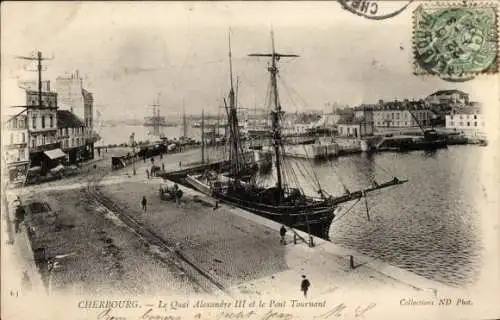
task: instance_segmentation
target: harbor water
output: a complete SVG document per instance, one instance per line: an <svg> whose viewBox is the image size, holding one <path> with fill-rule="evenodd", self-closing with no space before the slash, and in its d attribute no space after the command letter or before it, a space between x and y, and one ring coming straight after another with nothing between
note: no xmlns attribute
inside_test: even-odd
<svg viewBox="0 0 500 320"><path fill-rule="evenodd" d="M321 162L314 162L304 159L289 158L285 161L294 169L293 177L289 175L290 185L299 184L307 194L317 195L318 185L314 183L317 179L322 188L332 195L342 195L344 188L353 191L370 186L374 180L380 183L396 177L410 180L406 184L378 191L368 196L369 222L366 213L365 201L344 203L340 208L330 230L330 238L333 242L416 273L422 276L451 285L460 286L473 282L477 276L482 244L480 231L481 215L479 204L482 200L480 176L480 166L483 147L471 145L451 146L434 152L417 151L405 153L385 152L371 155L355 154ZM150 128L126 126L114 127L102 127L101 134L105 144L126 142L130 133L135 132L137 140L148 140L147 132ZM182 133L182 126L164 128L165 136L178 138ZM275 172L260 177L263 183L274 184ZM195 138L201 136L201 128L189 128L189 135Z"/></svg>
<svg viewBox="0 0 500 320"><path fill-rule="evenodd" d="M374 180L380 183L391 180L394 176L410 180L405 184L371 193L367 198L370 220L367 217L365 201L344 203L340 209L330 229L330 239L336 243L431 279L455 286L462 286L472 283L478 275L480 257L482 244L480 231L481 215L478 204L482 198L480 178L479 174L481 158L484 148L471 145L450 147L432 152L419 151L404 153L357 154L319 163L313 163L309 174L305 173L304 164L311 162L303 159L288 159L290 167L301 168L303 174L296 177L304 191L309 194L314 194L318 187L307 183L305 176L319 181L322 187L332 195L341 195L344 191L344 186L351 192L371 185ZM268 176L267 180L275 180Z"/></svg>

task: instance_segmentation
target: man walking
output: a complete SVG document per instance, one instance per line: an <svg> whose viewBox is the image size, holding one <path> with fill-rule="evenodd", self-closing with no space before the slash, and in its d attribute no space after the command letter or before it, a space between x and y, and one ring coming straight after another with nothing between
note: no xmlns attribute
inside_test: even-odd
<svg viewBox="0 0 500 320"><path fill-rule="evenodd" d="M302 275L303 281L302 279L301 286L301 291L303 291L304 295L304 297L307 297L307 293L309 286L310 288L310 283L308 279L307 279L305 275Z"/></svg>
<svg viewBox="0 0 500 320"><path fill-rule="evenodd" d="M287 231L284 225L282 225L280 229L280 234L281 238L280 243L284 245L286 245L286 241L285 236Z"/></svg>
<svg viewBox="0 0 500 320"><path fill-rule="evenodd" d="M142 208L144 212L146 212L147 206L147 201L145 196L143 196L142 203Z"/></svg>

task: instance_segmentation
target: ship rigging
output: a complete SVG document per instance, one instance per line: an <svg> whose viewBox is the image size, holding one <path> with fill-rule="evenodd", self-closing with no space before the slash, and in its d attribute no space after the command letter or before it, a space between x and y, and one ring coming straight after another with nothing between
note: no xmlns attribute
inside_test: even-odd
<svg viewBox="0 0 500 320"><path fill-rule="evenodd" d="M314 176L318 187L316 196L306 195L301 187L293 168L284 156L282 137L282 120L283 112L281 107L277 85L278 61L282 58L295 58L300 56L293 54L282 54L275 51L274 34L271 30L272 53L258 53L250 54L251 57L267 57L272 59L267 70L270 74L271 96L272 147L274 151L274 161L276 177L276 182L274 186L268 187L258 184L256 178L246 182L242 177L244 169L243 164L244 160L241 156L243 152L239 138L238 122L232 76L231 48L229 52L230 80L229 105L225 101L228 119L232 174L215 173L209 176L205 175L198 177L188 176L187 181L195 188L221 201L238 207L293 228L299 229L321 238L328 239L330 226L335 216L335 211L338 205L354 200L361 199L371 192L396 185L402 184L407 181L396 178L380 184L376 183L365 189L352 192L346 190L345 194L338 196L329 195L321 186L318 179ZM294 182L295 186L291 186L289 182Z"/></svg>

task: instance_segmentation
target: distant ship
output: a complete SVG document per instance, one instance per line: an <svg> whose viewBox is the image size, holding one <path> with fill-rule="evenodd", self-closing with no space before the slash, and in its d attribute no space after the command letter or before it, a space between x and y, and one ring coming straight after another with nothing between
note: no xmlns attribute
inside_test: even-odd
<svg viewBox="0 0 500 320"><path fill-rule="evenodd" d="M168 126L167 122L166 121L166 117L164 116L158 116L156 117L144 117L144 121L143 126L147 127L164 126Z"/></svg>

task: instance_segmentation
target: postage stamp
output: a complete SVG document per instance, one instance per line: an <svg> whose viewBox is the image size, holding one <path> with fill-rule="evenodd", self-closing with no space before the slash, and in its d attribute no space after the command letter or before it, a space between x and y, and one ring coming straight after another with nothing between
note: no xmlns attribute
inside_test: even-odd
<svg viewBox="0 0 500 320"><path fill-rule="evenodd" d="M470 79L479 74L498 73L498 9L496 4L490 3L465 3L460 4L454 3L440 3L418 6L413 13L413 41L415 74L426 75L424 74L437 75L444 79L459 81Z"/></svg>

